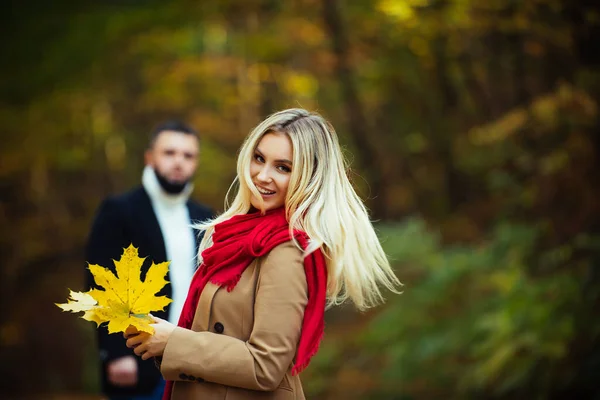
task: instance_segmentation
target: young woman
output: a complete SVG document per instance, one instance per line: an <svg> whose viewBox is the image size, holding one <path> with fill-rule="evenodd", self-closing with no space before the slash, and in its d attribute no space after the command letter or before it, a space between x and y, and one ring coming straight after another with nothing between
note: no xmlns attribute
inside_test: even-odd
<svg viewBox="0 0 600 400"><path fill-rule="evenodd" d="M304 399L299 373L317 351L323 332L325 307L350 299L361 310L383 302L379 284L395 293L400 283L393 273L377 238L365 208L347 178L345 163L334 128L320 116L302 109L290 109L275 113L258 125L245 140L238 157L235 198L222 215L196 227L205 233L200 249L200 267L194 276L178 327L155 317L155 334L127 332L127 346L144 359L155 357L163 376L169 381L163 399Z"/></svg>

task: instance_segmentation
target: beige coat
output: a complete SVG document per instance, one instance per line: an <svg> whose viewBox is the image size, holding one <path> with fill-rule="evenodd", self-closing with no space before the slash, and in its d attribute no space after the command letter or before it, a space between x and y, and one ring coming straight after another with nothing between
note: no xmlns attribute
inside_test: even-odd
<svg viewBox="0 0 600 400"><path fill-rule="evenodd" d="M290 375L300 335L304 312L307 302L307 286L303 263L302 252L291 242L286 242L274 248L267 256L256 259L246 270L232 292L211 283L207 284L201 295L191 329L176 328L167 342L160 368L165 379L175 381L171 400L201 399L246 400L258 399L281 400L302 400L304 396L299 377Z"/></svg>

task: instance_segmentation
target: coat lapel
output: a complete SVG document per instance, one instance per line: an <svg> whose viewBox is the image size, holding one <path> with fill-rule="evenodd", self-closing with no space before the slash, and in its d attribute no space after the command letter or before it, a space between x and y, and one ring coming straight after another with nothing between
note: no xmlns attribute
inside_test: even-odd
<svg viewBox="0 0 600 400"><path fill-rule="evenodd" d="M199 299L198 304L192 325L192 330L197 331L209 331L210 316L211 308L214 297L216 293L221 287L210 282L208 282L202 292Z"/></svg>
<svg viewBox="0 0 600 400"><path fill-rule="evenodd" d="M157 262L155 263L166 261L166 252L164 239L155 213L152 207L151 201L145 190L142 187L138 193L136 204L134 211L137 215L136 221L140 226L140 231L145 233L146 238L155 252L157 259L152 261Z"/></svg>
<svg viewBox="0 0 600 400"><path fill-rule="evenodd" d="M195 224L198 220L199 218L196 208L192 206L191 202L188 200L186 204L191 224ZM196 241L196 251L198 250L200 242L200 240L197 234L196 230L194 230L194 237Z"/></svg>
<svg viewBox="0 0 600 400"><path fill-rule="evenodd" d="M188 211L191 223L194 224L198 222L204 221L212 217L211 213L208 212L204 209L195 204L189 199L186 204ZM196 242L196 250L198 250L203 236L203 234L199 235L197 230L194 230L194 235Z"/></svg>

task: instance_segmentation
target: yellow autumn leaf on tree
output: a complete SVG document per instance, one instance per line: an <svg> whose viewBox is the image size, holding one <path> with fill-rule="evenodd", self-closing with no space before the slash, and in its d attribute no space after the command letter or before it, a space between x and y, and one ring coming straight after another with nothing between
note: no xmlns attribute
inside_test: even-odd
<svg viewBox="0 0 600 400"><path fill-rule="evenodd" d="M145 281L141 281L141 269L144 259L138 256L138 249L131 244L123 253L119 261L115 261L116 275L110 270L98 265L90 265L89 268L95 282L101 289L94 289L84 293L71 291L71 299L65 304L57 304L62 310L74 312L85 311L83 318L90 321L94 321L99 325L104 322L108 323L108 329L109 333L123 332L131 325L142 331L153 333L153 329L150 325L153 321L148 314L153 311L163 310L172 300L164 296L155 296L167 282L164 278L167 274L169 262L165 262L157 264L152 263L146 275Z"/></svg>

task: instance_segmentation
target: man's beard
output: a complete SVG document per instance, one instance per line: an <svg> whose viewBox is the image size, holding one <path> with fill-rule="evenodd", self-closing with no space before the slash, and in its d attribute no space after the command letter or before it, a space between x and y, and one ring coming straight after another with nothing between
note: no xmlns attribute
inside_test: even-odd
<svg viewBox="0 0 600 400"><path fill-rule="evenodd" d="M153 169L156 177L159 183L163 190L169 194L175 195L181 193L189 182L189 179L182 183L175 183L171 182L165 177L161 174L155 169Z"/></svg>

